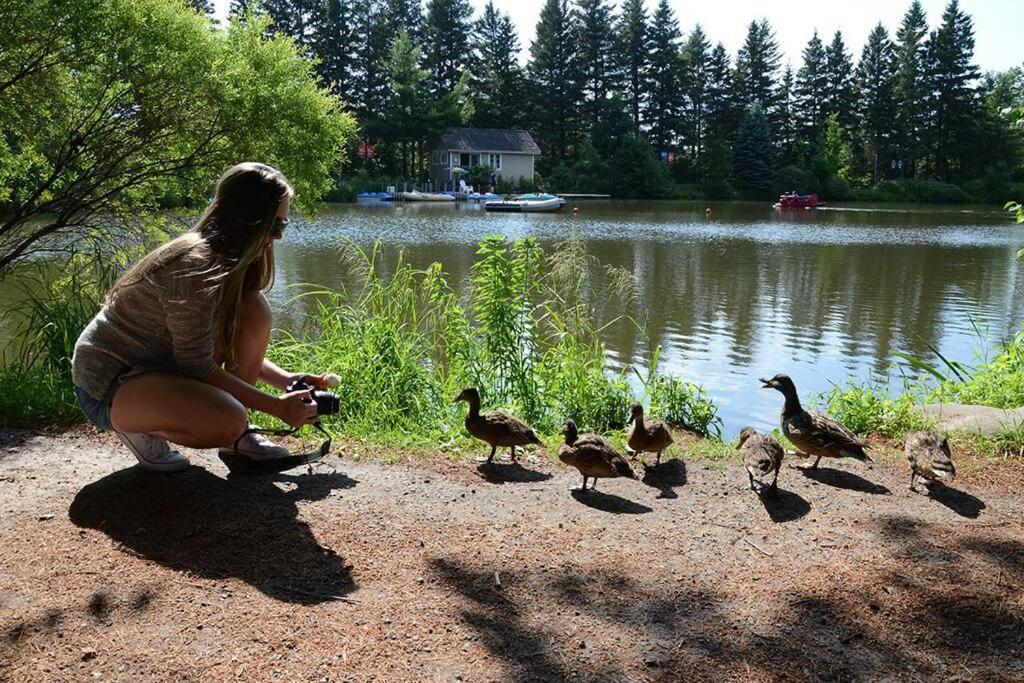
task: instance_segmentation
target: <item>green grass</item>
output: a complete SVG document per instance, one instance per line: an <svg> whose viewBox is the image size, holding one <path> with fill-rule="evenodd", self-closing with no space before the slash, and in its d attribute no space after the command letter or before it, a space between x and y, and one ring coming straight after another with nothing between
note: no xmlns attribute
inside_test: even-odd
<svg viewBox="0 0 1024 683"><path fill-rule="evenodd" d="M914 394L910 393L894 395L880 385L871 383L860 383L850 380L847 384L835 387L823 395L828 413L857 434L877 433L891 438L902 439L907 432L926 429L933 426L928 419L912 410L916 402Z"/></svg>

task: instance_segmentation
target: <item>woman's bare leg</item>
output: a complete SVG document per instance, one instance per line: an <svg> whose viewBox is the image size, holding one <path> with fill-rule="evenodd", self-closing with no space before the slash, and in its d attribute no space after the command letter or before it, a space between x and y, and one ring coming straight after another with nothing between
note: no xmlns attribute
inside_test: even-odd
<svg viewBox="0 0 1024 683"><path fill-rule="evenodd" d="M204 382L168 372L148 372L127 379L116 392L111 407L111 422L116 431L157 435L178 444L195 448L209 448L230 446L246 428L246 408L228 393Z"/></svg>

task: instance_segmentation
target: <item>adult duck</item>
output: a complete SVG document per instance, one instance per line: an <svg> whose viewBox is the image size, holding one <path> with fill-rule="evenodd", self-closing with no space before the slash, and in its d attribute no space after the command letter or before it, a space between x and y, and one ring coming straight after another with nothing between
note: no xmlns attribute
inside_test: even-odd
<svg viewBox="0 0 1024 683"><path fill-rule="evenodd" d="M770 379L760 379L764 388L775 389L784 395L785 401L781 417L781 426L783 434L801 452L816 459L810 468L816 468L822 457L837 458L847 457L863 461L873 461L865 451L866 445L855 434L833 418L818 412L808 412L802 408L795 385L788 375L779 374Z"/></svg>
<svg viewBox="0 0 1024 683"><path fill-rule="evenodd" d="M491 452L487 459L488 464L492 461L498 447L508 447L513 462L516 458L515 447L530 444L543 445L534 430L523 421L502 412L480 413L480 395L477 387L466 387L452 402L466 401L469 405L469 410L464 423L469 434L491 446Z"/></svg>

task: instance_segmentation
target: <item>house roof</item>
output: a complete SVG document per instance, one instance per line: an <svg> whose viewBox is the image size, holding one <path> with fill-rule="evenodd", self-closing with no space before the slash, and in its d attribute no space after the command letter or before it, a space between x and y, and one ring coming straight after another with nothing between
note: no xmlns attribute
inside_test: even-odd
<svg viewBox="0 0 1024 683"><path fill-rule="evenodd" d="M461 128L452 128L440 137L442 147L453 150L473 150L503 152L540 155L541 151L528 132L523 130L505 129Z"/></svg>

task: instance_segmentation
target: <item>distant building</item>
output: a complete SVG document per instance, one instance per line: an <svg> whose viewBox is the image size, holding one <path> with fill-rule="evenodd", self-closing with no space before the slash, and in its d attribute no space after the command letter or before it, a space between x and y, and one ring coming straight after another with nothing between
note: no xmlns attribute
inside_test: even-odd
<svg viewBox="0 0 1024 683"><path fill-rule="evenodd" d="M467 173L474 166L489 166L497 177L515 181L521 177L533 180L535 158L542 152L528 132L522 130L506 129L452 128L430 144L430 179L435 189L454 189L452 168L460 168Z"/></svg>

